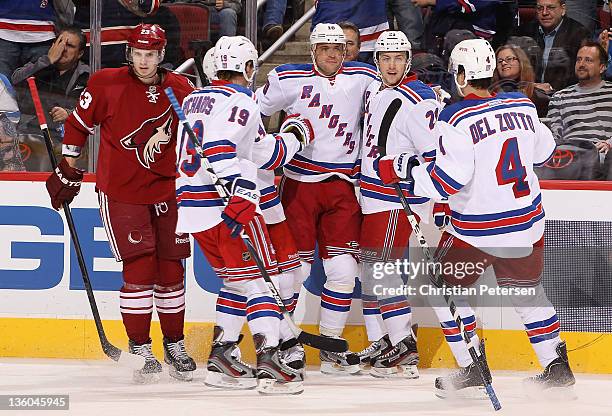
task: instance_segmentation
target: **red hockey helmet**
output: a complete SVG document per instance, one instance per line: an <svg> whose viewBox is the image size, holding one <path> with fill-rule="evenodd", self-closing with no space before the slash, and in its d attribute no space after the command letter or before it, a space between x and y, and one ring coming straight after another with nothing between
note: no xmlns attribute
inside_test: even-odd
<svg viewBox="0 0 612 416"><path fill-rule="evenodd" d="M140 24L133 29L128 38L128 46L136 49L155 50L162 51L165 47L167 42L166 39L165 32L158 24Z"/></svg>

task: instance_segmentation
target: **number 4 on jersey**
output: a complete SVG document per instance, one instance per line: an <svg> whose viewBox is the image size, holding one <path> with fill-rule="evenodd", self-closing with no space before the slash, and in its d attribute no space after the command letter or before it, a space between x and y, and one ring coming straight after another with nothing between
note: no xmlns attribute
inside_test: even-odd
<svg viewBox="0 0 612 416"><path fill-rule="evenodd" d="M530 194L530 189L528 184L525 180L527 174L526 169L521 160L517 139L515 136L505 141L502 148L501 155L496 167L497 182L500 186L512 183L512 188L515 198L523 197Z"/></svg>

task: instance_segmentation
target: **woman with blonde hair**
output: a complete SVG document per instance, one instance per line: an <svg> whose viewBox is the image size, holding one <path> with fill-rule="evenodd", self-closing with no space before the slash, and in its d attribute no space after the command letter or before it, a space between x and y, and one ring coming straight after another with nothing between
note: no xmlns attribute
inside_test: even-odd
<svg viewBox="0 0 612 416"><path fill-rule="evenodd" d="M521 92L535 103L539 117L545 117L548 111L548 105L550 98L539 84L535 82L535 74L529 59L524 51L516 45L507 44L498 48L496 52L497 66L493 78L493 83L491 87L491 92L497 92L504 91L506 92L515 91Z"/></svg>

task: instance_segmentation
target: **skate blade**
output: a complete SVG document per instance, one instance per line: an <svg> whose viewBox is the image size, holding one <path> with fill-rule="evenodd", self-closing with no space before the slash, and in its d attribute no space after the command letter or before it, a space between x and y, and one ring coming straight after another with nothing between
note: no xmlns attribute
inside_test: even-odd
<svg viewBox="0 0 612 416"><path fill-rule="evenodd" d="M221 373L210 371L208 371L204 383L207 386L220 389L233 390L250 390L257 387L257 378L245 378L247 377L240 378L232 377L228 375Z"/></svg>
<svg viewBox="0 0 612 416"><path fill-rule="evenodd" d="M473 386L458 390L446 390L436 389L435 394L438 398L445 399L457 399L480 400L488 400L489 398L484 387L485 386Z"/></svg>
<svg viewBox="0 0 612 416"><path fill-rule="evenodd" d="M173 378L180 381L187 382L191 382L193 379L193 371L185 371L181 372L172 366L170 367L169 368L169 375Z"/></svg>
<svg viewBox="0 0 612 416"><path fill-rule="evenodd" d="M402 365L390 368L386 368L372 367L370 373L373 377L380 378L391 378L414 379L418 379L420 375L416 365Z"/></svg>
<svg viewBox="0 0 612 416"><path fill-rule="evenodd" d="M133 382L137 384L154 384L159 382L160 380L160 373L143 373L140 371L134 371L133 374Z"/></svg>
<svg viewBox="0 0 612 416"><path fill-rule="evenodd" d="M279 382L274 379L260 379L257 386L257 390L259 394L266 395L294 395L301 394L304 390L303 384L301 381L295 382Z"/></svg>
<svg viewBox="0 0 612 416"><path fill-rule="evenodd" d="M340 376L357 375L360 373L361 369L359 364L352 365L348 366L342 366L335 363L327 362L322 362L320 368L320 372L327 375L338 375Z"/></svg>
<svg viewBox="0 0 612 416"><path fill-rule="evenodd" d="M528 382L523 382L523 391L526 397L536 401L543 401L566 402L579 399L578 398L573 385L568 386L543 388L542 386Z"/></svg>

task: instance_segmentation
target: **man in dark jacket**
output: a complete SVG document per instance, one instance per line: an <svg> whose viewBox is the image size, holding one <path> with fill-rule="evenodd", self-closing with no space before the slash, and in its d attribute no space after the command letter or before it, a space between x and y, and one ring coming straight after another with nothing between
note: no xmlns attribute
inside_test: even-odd
<svg viewBox="0 0 612 416"><path fill-rule="evenodd" d="M566 16L566 0L538 0L536 8L536 20L520 26L517 34L521 36L528 36L534 39L542 49L542 55L536 70L536 81L549 84L547 88L549 93L566 87L577 82L573 69L578 49L584 39L590 38L590 32L578 22Z"/></svg>
<svg viewBox="0 0 612 416"><path fill-rule="evenodd" d="M63 123L74 108L80 94L86 85L89 75L89 67L80 61L84 51L86 40L81 30L75 27L67 27L62 29L47 53L36 60L16 69L12 75L11 80L18 93L18 101L22 115L31 117L23 117L19 127L19 131L37 131L39 127L34 118L35 112L26 81L28 77L35 76L40 91L43 108L49 112L49 128L57 139L61 140Z"/></svg>

